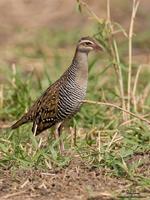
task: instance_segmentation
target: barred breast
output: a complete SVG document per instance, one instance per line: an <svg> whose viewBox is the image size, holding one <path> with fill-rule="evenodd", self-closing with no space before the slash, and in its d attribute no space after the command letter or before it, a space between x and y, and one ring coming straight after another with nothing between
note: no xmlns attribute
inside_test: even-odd
<svg viewBox="0 0 150 200"><path fill-rule="evenodd" d="M57 119L61 121L71 117L77 112L82 104L82 100L85 98L87 86L87 80L85 77L84 83L80 85L79 86L79 82L77 80L77 72L76 74L77 67L72 67L68 73L70 74L67 77L67 82L66 80L65 84L61 85L59 92L59 99L58 108Z"/></svg>

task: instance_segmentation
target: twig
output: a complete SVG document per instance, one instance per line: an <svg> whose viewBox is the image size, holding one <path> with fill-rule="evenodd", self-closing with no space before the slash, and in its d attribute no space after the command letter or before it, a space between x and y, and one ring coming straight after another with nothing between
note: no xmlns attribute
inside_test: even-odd
<svg viewBox="0 0 150 200"><path fill-rule="evenodd" d="M41 146L43 141L41 137L38 144L38 148L39 150Z"/></svg>
<svg viewBox="0 0 150 200"><path fill-rule="evenodd" d="M141 94L140 104L142 108L144 105L144 103L146 99L148 96L149 94L150 96L150 82L144 89L142 96Z"/></svg>
<svg viewBox="0 0 150 200"><path fill-rule="evenodd" d="M89 7L88 4L84 2L81 0L78 1L78 2L81 6L85 7L88 12L93 18L94 19L100 23L101 25L102 21Z"/></svg>
<svg viewBox="0 0 150 200"><path fill-rule="evenodd" d="M138 82L140 72L142 68L142 65L140 65L138 69L136 74L134 83L133 90L132 94L134 107L134 111L137 112L137 108L136 95L137 84Z"/></svg>
<svg viewBox="0 0 150 200"><path fill-rule="evenodd" d="M112 21L110 19L110 0L107 0L107 18L108 22Z"/></svg>
<svg viewBox="0 0 150 200"><path fill-rule="evenodd" d="M101 154L101 131L98 131L98 147L99 155L99 159L98 157L99 163L102 159Z"/></svg>
<svg viewBox="0 0 150 200"><path fill-rule="evenodd" d="M114 33L113 27L111 23L110 12L110 0L107 0L107 22L109 26L110 32L111 30L111 41L112 39L111 43L113 44L113 48L111 49L112 51L113 57L115 58L117 65L117 71L119 83L120 88L120 92L122 104L123 109L126 109L125 103L124 92L124 87L123 80L122 71L120 65L120 60L117 44L114 38L113 37L113 31ZM123 112L123 120L127 120L125 119L127 118L125 112Z"/></svg>
<svg viewBox="0 0 150 200"><path fill-rule="evenodd" d="M11 122L11 125L6 123L7 124L3 123L1 124L0 125L0 129L9 129L12 124Z"/></svg>
<svg viewBox="0 0 150 200"><path fill-rule="evenodd" d="M20 188L24 188L29 182L28 178L20 187Z"/></svg>
<svg viewBox="0 0 150 200"><path fill-rule="evenodd" d="M8 194L2 197L4 199L6 199L17 196L24 194L27 194L27 191L19 191L21 192L17 192L10 194Z"/></svg>
<svg viewBox="0 0 150 200"><path fill-rule="evenodd" d="M115 135L114 133L113 137L109 143L106 149L106 152L109 152L111 146L114 142L118 133L119 132L115 132Z"/></svg>
<svg viewBox="0 0 150 200"><path fill-rule="evenodd" d="M3 107L4 98L3 95L3 84L1 84L0 87L0 109L4 108Z"/></svg>
<svg viewBox="0 0 150 200"><path fill-rule="evenodd" d="M136 0L133 0L133 4L131 18L129 30L129 61L128 76L128 97L127 110L130 111L130 107L131 95L131 84L132 68L132 45L133 29L135 16L139 5L139 1L136 2Z"/></svg>
<svg viewBox="0 0 150 200"><path fill-rule="evenodd" d="M13 74L12 80L12 84L15 89L16 87L16 66L13 62L12 67L12 76Z"/></svg>
<svg viewBox="0 0 150 200"><path fill-rule="evenodd" d="M90 104L103 105L113 107L123 111L132 116L141 120L142 121L146 122L149 126L150 125L150 121L146 119L141 116L138 115L131 112L116 105L111 103L105 102L100 102L89 100L84 100L81 102Z"/></svg>

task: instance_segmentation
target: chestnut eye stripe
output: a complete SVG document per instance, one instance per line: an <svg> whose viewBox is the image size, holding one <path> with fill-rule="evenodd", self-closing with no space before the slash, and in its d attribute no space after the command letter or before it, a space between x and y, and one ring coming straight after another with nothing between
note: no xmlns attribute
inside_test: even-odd
<svg viewBox="0 0 150 200"><path fill-rule="evenodd" d="M89 40L83 40L78 43L80 44L82 44L91 45L89 44L93 45L95 43Z"/></svg>

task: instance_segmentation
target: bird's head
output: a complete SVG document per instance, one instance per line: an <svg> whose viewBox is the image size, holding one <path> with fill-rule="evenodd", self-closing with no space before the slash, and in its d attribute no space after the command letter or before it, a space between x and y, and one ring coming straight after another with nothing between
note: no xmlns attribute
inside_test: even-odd
<svg viewBox="0 0 150 200"><path fill-rule="evenodd" d="M102 48L95 39L92 38L88 36L86 37L84 37L79 40L77 46L77 50L81 52L89 53L91 51L96 50L94 51L101 50L102 50Z"/></svg>

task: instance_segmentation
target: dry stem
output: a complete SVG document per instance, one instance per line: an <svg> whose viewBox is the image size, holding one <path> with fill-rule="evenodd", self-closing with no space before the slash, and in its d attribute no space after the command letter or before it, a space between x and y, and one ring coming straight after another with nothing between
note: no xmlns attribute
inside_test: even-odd
<svg viewBox="0 0 150 200"><path fill-rule="evenodd" d="M0 87L0 109L4 108L3 107L4 98L3 93L3 84L1 84Z"/></svg>
<svg viewBox="0 0 150 200"><path fill-rule="evenodd" d="M105 102L100 102L89 100L83 100L83 103L94 104L99 105L103 105L113 107L123 111L124 112L125 112L130 115L138 119L140 119L140 120L145 122L149 125L150 125L150 121L145 118L143 118L143 117L131 112L116 105L111 103Z"/></svg>
<svg viewBox="0 0 150 200"><path fill-rule="evenodd" d="M120 60L117 44L114 38L113 39L113 34L114 32L113 27L111 22L110 11L110 0L107 0L107 22L109 26L109 28L111 32L111 43L113 44L112 53L114 58L115 58L117 65L117 72L119 81L120 91L121 98L122 104L123 109L126 109L125 103L124 92L124 87L123 80L122 71L120 65ZM123 112L123 120L125 121L127 117L125 112Z"/></svg>
<svg viewBox="0 0 150 200"><path fill-rule="evenodd" d="M133 0L133 3L132 12L130 24L129 31L129 61L128 76L128 97L127 110L130 111L130 107L131 93L131 84L132 68L132 45L133 29L135 16L139 5L139 1L136 2L136 0Z"/></svg>
<svg viewBox="0 0 150 200"><path fill-rule="evenodd" d="M137 112L137 106L136 93L137 85L139 77L140 72L142 68L142 65L140 65L137 71L134 82L133 90L132 94L134 107L134 111Z"/></svg>
<svg viewBox="0 0 150 200"><path fill-rule="evenodd" d="M88 4L87 4L81 0L77 1L79 2L79 4L86 8L86 9L88 12L93 18L93 20L94 18L97 22L102 23L102 20L89 8Z"/></svg>

